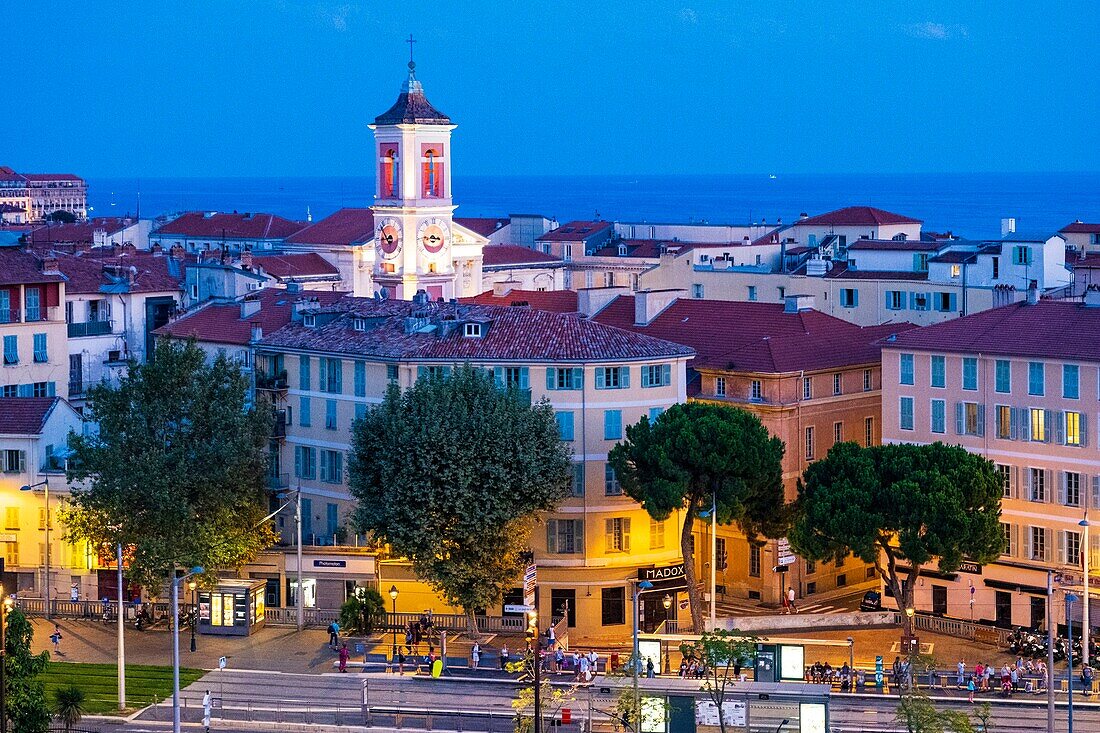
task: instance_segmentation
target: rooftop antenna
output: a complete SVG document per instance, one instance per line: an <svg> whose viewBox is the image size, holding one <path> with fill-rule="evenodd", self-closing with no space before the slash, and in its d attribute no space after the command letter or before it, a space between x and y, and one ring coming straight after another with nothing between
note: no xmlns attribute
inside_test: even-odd
<svg viewBox="0 0 1100 733"><path fill-rule="evenodd" d="M312 217L309 205L307 205L307 222L312 222Z"/></svg>

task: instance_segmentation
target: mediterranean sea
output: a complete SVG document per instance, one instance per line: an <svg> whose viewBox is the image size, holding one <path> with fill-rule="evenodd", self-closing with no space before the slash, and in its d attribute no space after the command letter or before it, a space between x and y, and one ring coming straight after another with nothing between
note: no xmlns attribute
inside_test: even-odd
<svg viewBox="0 0 1100 733"><path fill-rule="evenodd" d="M507 176L454 176L453 199L458 206L456 216L506 216L510 214L541 214L561 221L596 218L614 221L737 224L763 220L769 223L794 221L802 211L812 215L848 205L869 205L922 219L927 230L974 238L999 237L1001 217L1016 217L1018 232L1050 233L1075 220L1100 221L1100 173L1029 173L776 175ZM137 211L139 196L142 217L192 210L268 212L303 221L309 212L315 221L342 207L371 206L374 189L373 177L167 178L89 178L89 202L92 216L118 216Z"/></svg>

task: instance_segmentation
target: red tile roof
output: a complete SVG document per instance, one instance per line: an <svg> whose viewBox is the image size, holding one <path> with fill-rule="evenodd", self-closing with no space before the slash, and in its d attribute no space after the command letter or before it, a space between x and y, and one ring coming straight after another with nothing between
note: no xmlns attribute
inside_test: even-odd
<svg viewBox="0 0 1100 733"><path fill-rule="evenodd" d="M343 313L317 327L307 327L297 322L291 323L263 340L263 346L275 349L287 348L389 359L416 360L438 360L449 363L490 361L541 362L618 362L632 360L690 357L694 351L678 344L606 325L575 316L526 308L440 303L419 304L405 301L384 301L362 298L347 298L332 309ZM481 321L485 330L480 338L465 337L462 328L444 328L462 321ZM408 317L421 318L424 327L407 333L406 321ZM353 329L353 316L364 318L369 323L365 331Z"/></svg>
<svg viewBox="0 0 1100 733"><path fill-rule="evenodd" d="M602 257L660 258L662 247L679 245L682 250L685 243L675 242L668 240L622 240L606 245L596 250L592 255ZM626 255L619 254L619 244L626 245Z"/></svg>
<svg viewBox="0 0 1100 733"><path fill-rule="evenodd" d="M604 232L612 226L611 222L601 221L570 221L539 237L537 241L566 241L573 242L586 240L594 235Z"/></svg>
<svg viewBox="0 0 1100 733"><path fill-rule="evenodd" d="M152 293L169 293L182 291L187 264L164 255L158 256L144 250L115 256L109 248L97 248L101 251L68 253L54 252L60 271L67 277L66 294L92 294L106 292Z"/></svg>
<svg viewBox="0 0 1100 733"><path fill-rule="evenodd" d="M287 244L348 245L363 244L372 240L375 234L375 229L373 212L366 208L343 208L323 219L293 234L286 239Z"/></svg>
<svg viewBox="0 0 1100 733"><path fill-rule="evenodd" d="M860 239L848 245L848 250L891 251L903 251L926 252L936 251L945 245L941 242L927 241L915 239L907 240L892 240Z"/></svg>
<svg viewBox="0 0 1100 733"><path fill-rule="evenodd" d="M65 278L59 273L44 273L42 270L44 258L33 252L22 248L6 247L0 249L0 285L64 282Z"/></svg>
<svg viewBox="0 0 1100 733"><path fill-rule="evenodd" d="M251 341L251 323L258 323L266 334L275 332L290 322L294 303L305 298L311 299L315 298L323 305L330 305L347 296L344 292L312 291L294 294L280 288L269 288L247 298L260 300L260 308L250 316L242 317L242 308L240 302L222 303L211 303L183 315L155 331L155 335L183 339L194 338L198 341L245 346Z"/></svg>
<svg viewBox="0 0 1100 733"><path fill-rule="evenodd" d="M93 243L95 231L103 230L108 237L136 223L134 219L119 217L98 217L87 221L36 227L28 236L28 241L34 245L45 244L82 243Z"/></svg>
<svg viewBox="0 0 1100 733"><path fill-rule="evenodd" d="M304 224L266 213L212 213L198 211L186 213L158 228L153 234L176 235L199 238L220 239L224 236L227 239L284 239L304 228Z"/></svg>
<svg viewBox="0 0 1100 733"><path fill-rule="evenodd" d="M447 116L432 106L425 96L420 82L416 81L410 69L410 76L393 106L387 111L375 118L375 125L416 124L431 124L448 125L452 122Z"/></svg>
<svg viewBox="0 0 1100 733"><path fill-rule="evenodd" d="M853 206L846 207L798 221L794 225L872 226L900 224L922 223L920 220L868 206Z"/></svg>
<svg viewBox="0 0 1100 733"><path fill-rule="evenodd" d="M0 398L0 434L7 435L35 435L40 434L49 415L62 399L57 397L18 397L16 398Z"/></svg>
<svg viewBox="0 0 1100 733"><path fill-rule="evenodd" d="M8 166L0 166L0 180L7 181L26 181L26 177L16 172Z"/></svg>
<svg viewBox="0 0 1100 733"><path fill-rule="evenodd" d="M507 244L499 244L497 245L486 245L483 249L483 266L490 267L517 265L535 265L551 263L561 263L560 259L548 254L522 246Z"/></svg>
<svg viewBox="0 0 1100 733"><path fill-rule="evenodd" d="M848 263L832 262L832 267L825 273L824 278L863 280L900 280L923 281L928 279L928 272L898 271L862 270L849 268ZM806 263L792 271L792 275L806 275Z"/></svg>
<svg viewBox="0 0 1100 733"><path fill-rule="evenodd" d="M1042 300L1033 306L1025 301L977 313L926 327L897 337L895 341L885 344L889 348L914 349L973 354L991 354L1048 359L1100 361L1100 307L1089 307L1079 302Z"/></svg>
<svg viewBox="0 0 1100 733"><path fill-rule="evenodd" d="M1060 232L1065 233L1100 233L1100 223L1086 223L1078 220L1060 229Z"/></svg>
<svg viewBox="0 0 1100 733"><path fill-rule="evenodd" d="M861 327L814 310L786 313L782 304L682 299L677 299L645 326L635 326L635 296L620 296L593 317L596 321L677 342L692 347L698 354L691 366L757 373L784 373L819 370L879 362L880 347L878 341L889 334L914 328L912 324L905 323L871 327Z"/></svg>
<svg viewBox="0 0 1100 733"><path fill-rule="evenodd" d="M339 276L339 270L318 253L308 253L254 256L253 261L255 265L262 267L265 272L279 279L301 277L330 276Z"/></svg>
<svg viewBox="0 0 1100 733"><path fill-rule="evenodd" d="M28 173L22 175L29 181L75 181L83 183L83 179L73 174L65 173L52 174L40 173Z"/></svg>
<svg viewBox="0 0 1100 733"><path fill-rule="evenodd" d="M460 302L473 304L520 307L528 307L538 310L561 313L578 313L578 297L576 291L569 290L551 291L535 291L514 289L501 296L494 295L492 290L484 292L476 296L460 299Z"/></svg>
<svg viewBox="0 0 1100 733"><path fill-rule="evenodd" d="M457 224L485 237L489 237L498 230L510 224L510 219L506 218L466 217L456 217L452 220Z"/></svg>

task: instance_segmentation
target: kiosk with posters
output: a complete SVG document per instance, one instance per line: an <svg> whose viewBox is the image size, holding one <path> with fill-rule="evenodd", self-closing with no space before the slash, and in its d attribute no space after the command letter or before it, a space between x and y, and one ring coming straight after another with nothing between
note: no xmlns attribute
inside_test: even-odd
<svg viewBox="0 0 1100 733"><path fill-rule="evenodd" d="M248 636L263 626L265 619L265 592L266 581L262 579L221 579L213 590L201 590L197 591L198 617L198 632L203 634Z"/></svg>

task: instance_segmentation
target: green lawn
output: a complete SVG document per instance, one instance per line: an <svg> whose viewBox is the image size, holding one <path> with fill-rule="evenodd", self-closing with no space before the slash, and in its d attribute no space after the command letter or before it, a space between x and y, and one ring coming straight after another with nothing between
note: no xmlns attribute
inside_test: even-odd
<svg viewBox="0 0 1100 733"><path fill-rule="evenodd" d="M108 714L118 712L117 679L117 666L113 664L93 664L62 662L51 662L41 678L45 688L48 703L52 706L54 690L73 684L86 693L86 711L90 714ZM126 665L126 705L131 708L143 707L170 696L172 691L172 667L132 665ZM204 670L182 668L180 672L181 689L194 682L205 674Z"/></svg>

